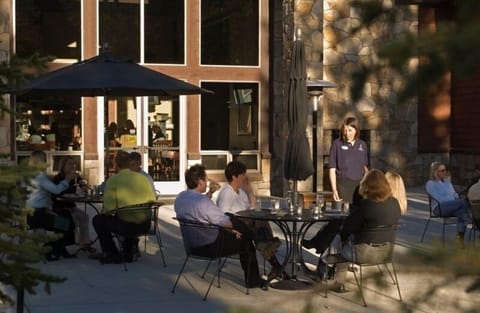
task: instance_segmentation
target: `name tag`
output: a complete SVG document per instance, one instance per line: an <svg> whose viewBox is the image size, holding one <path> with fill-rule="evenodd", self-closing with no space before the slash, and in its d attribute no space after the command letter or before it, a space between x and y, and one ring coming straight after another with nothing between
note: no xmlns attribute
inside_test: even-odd
<svg viewBox="0 0 480 313"><path fill-rule="evenodd" d="M342 145L341 148L343 150L347 150L350 148L348 146L344 145Z"/></svg>

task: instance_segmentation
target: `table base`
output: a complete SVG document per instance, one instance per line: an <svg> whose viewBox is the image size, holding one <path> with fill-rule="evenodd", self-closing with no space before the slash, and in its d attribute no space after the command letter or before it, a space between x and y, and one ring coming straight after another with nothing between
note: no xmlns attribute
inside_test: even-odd
<svg viewBox="0 0 480 313"><path fill-rule="evenodd" d="M288 280L283 280L276 282L270 284L270 287L274 289L283 290L305 290L310 289L314 286L313 282L304 280L296 279L290 279Z"/></svg>

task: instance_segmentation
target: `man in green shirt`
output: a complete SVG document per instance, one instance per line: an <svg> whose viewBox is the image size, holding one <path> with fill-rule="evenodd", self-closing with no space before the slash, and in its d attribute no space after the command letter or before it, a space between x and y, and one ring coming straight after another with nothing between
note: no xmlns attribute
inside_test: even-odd
<svg viewBox="0 0 480 313"><path fill-rule="evenodd" d="M92 221L94 227L98 236L102 250L102 254L99 259L103 263L121 263L122 259L114 242L111 233L119 234L125 237L123 244L124 256L126 261L133 259L133 252L137 239L135 234L144 232L148 230L150 226L150 209L141 210L134 213L122 214L121 209L125 207L155 201L156 197L148 179L144 175L134 172L129 169L129 154L124 151L118 151L115 157L115 162L118 169L118 173L107 180L103 198L104 201L102 214L95 216ZM115 210L116 215L112 215Z"/></svg>

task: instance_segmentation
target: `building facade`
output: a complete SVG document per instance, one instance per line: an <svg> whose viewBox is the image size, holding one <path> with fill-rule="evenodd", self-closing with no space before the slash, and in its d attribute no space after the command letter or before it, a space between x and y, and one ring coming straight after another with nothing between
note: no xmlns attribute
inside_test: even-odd
<svg viewBox="0 0 480 313"><path fill-rule="evenodd" d="M59 97L16 97L15 104L18 114L14 121L5 116L0 125L0 152L14 152L15 160L26 157L33 148L46 149L51 159L51 170L56 171L59 159L66 155L76 155L80 171L93 184L100 183L109 171L113 155L117 149L137 150L143 155L144 167L154 178L157 189L164 194L175 194L184 188L183 173L190 164L203 163L209 170L209 177L223 182L223 167L233 159L246 163L258 194L284 195L289 183L283 178L283 162L287 135L287 73L294 34L300 30L306 46L307 74L310 79L323 79L336 83L336 88L326 89L320 103L318 117L317 190L329 189L324 169L332 139L338 135L337 128L346 116L355 115L362 123L362 135L369 143L371 167L395 170L402 174L409 185L422 184L428 178L428 165L432 160L443 159L461 179L467 179L479 161L479 145L473 142L458 144L466 138L452 125L461 125L480 112L472 112L467 105L479 97L475 83L461 84L452 78L452 88L434 98L415 100L400 106L395 101L395 76L390 73L367 82L362 102L353 103L349 97L350 75L360 62L376 59L375 45L404 30L421 28L447 17L449 1L383 1L387 5L399 5L406 12L394 31L376 25L354 36L348 30L359 23L358 13L344 0L49 0L1 0L0 12L2 24L0 47L2 60L6 60L12 55L27 56L35 52L55 57L48 67L52 70L92 57L107 47L113 54L128 58L150 68L213 91L214 95L186 96L170 99L159 97L125 97L109 98L106 107L102 98L80 98L67 95ZM312 191L312 177L299 184L299 190ZM444 129L439 138L432 137L432 127ZM313 136L310 119L306 132L311 142Z"/></svg>

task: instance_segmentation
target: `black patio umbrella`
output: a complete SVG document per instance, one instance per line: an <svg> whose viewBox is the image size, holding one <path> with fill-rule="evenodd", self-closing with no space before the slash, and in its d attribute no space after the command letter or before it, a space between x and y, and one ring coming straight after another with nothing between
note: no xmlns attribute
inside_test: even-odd
<svg viewBox="0 0 480 313"><path fill-rule="evenodd" d="M103 52L96 56L42 75L15 89L15 93L20 94L75 95L87 97L104 96L173 96L209 93L209 91L188 83L137 64L132 61L117 57L108 52Z"/></svg>
<svg viewBox="0 0 480 313"><path fill-rule="evenodd" d="M109 51L105 51L96 56L42 75L15 89L14 93L18 95L70 95L88 97L103 96L106 105L108 96L171 96L213 93L210 91L153 70L130 61L113 55ZM106 147L108 155L108 143Z"/></svg>
<svg viewBox="0 0 480 313"><path fill-rule="evenodd" d="M293 44L292 54L289 75L288 106L288 123L289 133L287 141L284 169L284 174L285 178L294 181L294 191L296 191L296 182L299 180L306 180L313 172L313 166L310 149L306 134L306 128L308 119L309 111L307 98L308 96L307 92L305 50L303 41L296 39Z"/></svg>

